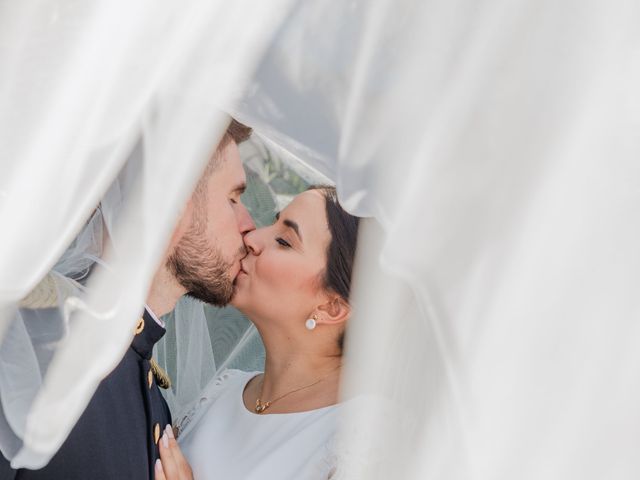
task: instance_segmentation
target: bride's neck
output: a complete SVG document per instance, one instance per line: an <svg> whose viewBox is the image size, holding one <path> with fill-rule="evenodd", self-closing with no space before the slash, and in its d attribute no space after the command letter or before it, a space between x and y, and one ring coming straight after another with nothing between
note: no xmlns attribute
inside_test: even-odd
<svg viewBox="0 0 640 480"><path fill-rule="evenodd" d="M299 351L280 352L271 355L268 350L265 361L265 369L261 384L262 395L266 398L282 394L287 391L324 378L328 381L334 378L338 380L342 357L331 355L310 354L309 352Z"/></svg>

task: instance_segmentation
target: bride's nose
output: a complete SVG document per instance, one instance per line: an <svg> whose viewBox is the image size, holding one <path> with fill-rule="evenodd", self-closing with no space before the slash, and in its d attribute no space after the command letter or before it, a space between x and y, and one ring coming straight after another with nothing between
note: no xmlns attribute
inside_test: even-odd
<svg viewBox="0 0 640 480"><path fill-rule="evenodd" d="M261 253L263 246L260 236L260 229L247 232L244 236L244 242L246 246L250 253L254 255L258 255Z"/></svg>

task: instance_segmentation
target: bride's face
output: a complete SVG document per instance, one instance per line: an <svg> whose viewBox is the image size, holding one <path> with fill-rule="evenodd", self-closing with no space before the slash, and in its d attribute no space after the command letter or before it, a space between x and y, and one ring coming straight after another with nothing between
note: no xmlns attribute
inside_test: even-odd
<svg viewBox="0 0 640 480"><path fill-rule="evenodd" d="M264 320L279 322L292 322L303 330L305 321L318 303L322 303L324 293L322 278L326 265L326 251L331 239L331 235L327 223L324 195L316 190L311 190L300 194L279 214L274 224L245 234L245 243L249 251L247 257L241 261L242 270L236 278L234 295L231 303L255 321Z"/></svg>

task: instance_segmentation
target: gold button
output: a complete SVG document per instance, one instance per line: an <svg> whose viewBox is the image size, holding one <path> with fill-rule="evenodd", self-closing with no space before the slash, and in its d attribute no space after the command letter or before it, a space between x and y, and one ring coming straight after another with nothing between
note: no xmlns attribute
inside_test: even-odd
<svg viewBox="0 0 640 480"><path fill-rule="evenodd" d="M156 423L154 429L154 442L157 444L160 438L160 427L159 423Z"/></svg>
<svg viewBox="0 0 640 480"><path fill-rule="evenodd" d="M136 335L140 334L143 330L144 328L144 319L142 318L140 318L137 324L135 329L135 333Z"/></svg>
<svg viewBox="0 0 640 480"><path fill-rule="evenodd" d="M151 369L148 372L148 384L149 388L151 388L153 383L153 373Z"/></svg>

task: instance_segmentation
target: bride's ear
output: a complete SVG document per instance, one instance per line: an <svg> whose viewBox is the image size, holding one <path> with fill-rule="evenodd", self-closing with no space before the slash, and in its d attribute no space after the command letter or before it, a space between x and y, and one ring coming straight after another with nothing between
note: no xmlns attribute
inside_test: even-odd
<svg viewBox="0 0 640 480"><path fill-rule="evenodd" d="M317 318L317 324L333 325L337 325L345 322L350 317L351 311L351 306L343 298L338 295L332 295L326 303L319 305L316 309L318 313Z"/></svg>

